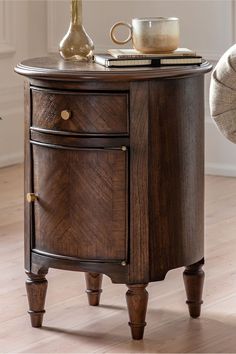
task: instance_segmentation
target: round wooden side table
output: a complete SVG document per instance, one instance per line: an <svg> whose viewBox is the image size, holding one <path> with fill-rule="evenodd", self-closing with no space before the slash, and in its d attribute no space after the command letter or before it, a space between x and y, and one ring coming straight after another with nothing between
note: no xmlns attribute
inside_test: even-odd
<svg viewBox="0 0 236 354"><path fill-rule="evenodd" d="M15 68L16 72L27 77L25 92L25 265L28 278L26 284L29 303L29 311L33 328L42 326L47 285L46 275L49 268L54 268L85 272L89 305L98 305L101 292L102 274L109 276L114 283L124 283L129 287L126 296L133 339L142 339L144 330L148 296L147 283L163 280L168 271L175 268L185 266L184 277L190 316L199 317L202 301L204 249L204 74L211 70L211 65L205 61L201 66L123 68L109 69L95 64L65 62L57 56L25 60Z"/></svg>

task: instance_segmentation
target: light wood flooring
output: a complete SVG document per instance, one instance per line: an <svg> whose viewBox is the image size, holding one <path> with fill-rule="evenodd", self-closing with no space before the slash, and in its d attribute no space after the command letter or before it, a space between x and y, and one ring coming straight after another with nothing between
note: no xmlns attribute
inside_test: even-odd
<svg viewBox="0 0 236 354"><path fill-rule="evenodd" d="M194 320L189 318L185 302L185 296L182 279L182 269L171 271L163 282L148 285L149 299L145 337L144 341L131 341L130 336L125 299L126 286L112 284L108 278L104 277L101 307L94 308L87 305L83 273L50 270L48 277L49 282L44 323L42 329L31 329L27 312L27 301L24 284L25 278L23 267L23 166L14 166L0 170L0 353L236 353L236 178L206 177L206 263L205 267L206 275L203 311L200 319Z"/></svg>

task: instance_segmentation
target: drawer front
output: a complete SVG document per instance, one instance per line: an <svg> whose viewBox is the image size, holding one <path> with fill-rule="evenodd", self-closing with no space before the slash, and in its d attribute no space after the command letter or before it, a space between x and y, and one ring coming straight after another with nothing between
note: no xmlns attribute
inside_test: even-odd
<svg viewBox="0 0 236 354"><path fill-rule="evenodd" d="M72 150L53 148L33 144L34 192L39 198L34 204L34 224L33 247L35 252L57 255L55 256L74 257L86 261L93 261L120 262L127 259L127 217L128 213L127 200L128 182L127 178L128 162L127 151L107 149L78 149Z"/></svg>
<svg viewBox="0 0 236 354"><path fill-rule="evenodd" d="M124 93L81 93L71 92L59 93L55 91L38 90L32 89L32 123L34 127L49 130L88 134L129 134L128 104L128 94Z"/></svg>

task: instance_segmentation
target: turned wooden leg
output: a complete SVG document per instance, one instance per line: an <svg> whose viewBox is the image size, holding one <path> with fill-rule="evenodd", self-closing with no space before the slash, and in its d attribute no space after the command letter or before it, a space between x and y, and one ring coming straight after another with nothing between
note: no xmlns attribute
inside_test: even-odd
<svg viewBox="0 0 236 354"><path fill-rule="evenodd" d="M146 289L147 284L138 284L134 285L126 285L129 289L126 294L126 298L130 320L129 325L131 327L132 339L139 340L143 338L144 331L144 327L147 325L145 321L147 308L148 298L148 293Z"/></svg>
<svg viewBox="0 0 236 354"><path fill-rule="evenodd" d="M42 326L43 316L45 312L44 308L47 288L47 280L45 279L45 275L37 275L27 272L28 278L26 281L26 287L28 298L29 306L29 310L28 312L30 315L32 327L40 327Z"/></svg>
<svg viewBox="0 0 236 354"><path fill-rule="evenodd" d="M205 275L203 270L202 269L203 263L205 262L201 261L187 267L186 268L183 274L184 282L187 296L187 300L186 303L188 304L190 316L194 318L196 318L200 316L201 310L201 306L203 302L202 299L203 286L204 280Z"/></svg>
<svg viewBox="0 0 236 354"><path fill-rule="evenodd" d="M86 285L87 289L86 292L88 296L88 301L90 306L98 306L100 301L100 296L102 291L101 286L102 286L102 282L103 274L95 273L85 273Z"/></svg>

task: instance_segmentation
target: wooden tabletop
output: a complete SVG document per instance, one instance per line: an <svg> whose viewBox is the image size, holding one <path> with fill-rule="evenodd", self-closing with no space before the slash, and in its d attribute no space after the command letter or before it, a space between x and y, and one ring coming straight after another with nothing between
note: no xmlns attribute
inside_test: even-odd
<svg viewBox="0 0 236 354"><path fill-rule="evenodd" d="M211 71L212 65L205 60L201 66L182 66L160 67L133 67L111 68L106 68L100 65L93 63L65 61L58 55L54 55L47 57L42 57L25 60L18 64L15 69L17 73L30 78L45 78L51 80L73 81L84 80L120 81L127 80L141 80L164 77L168 78L175 77L183 77L203 74Z"/></svg>

